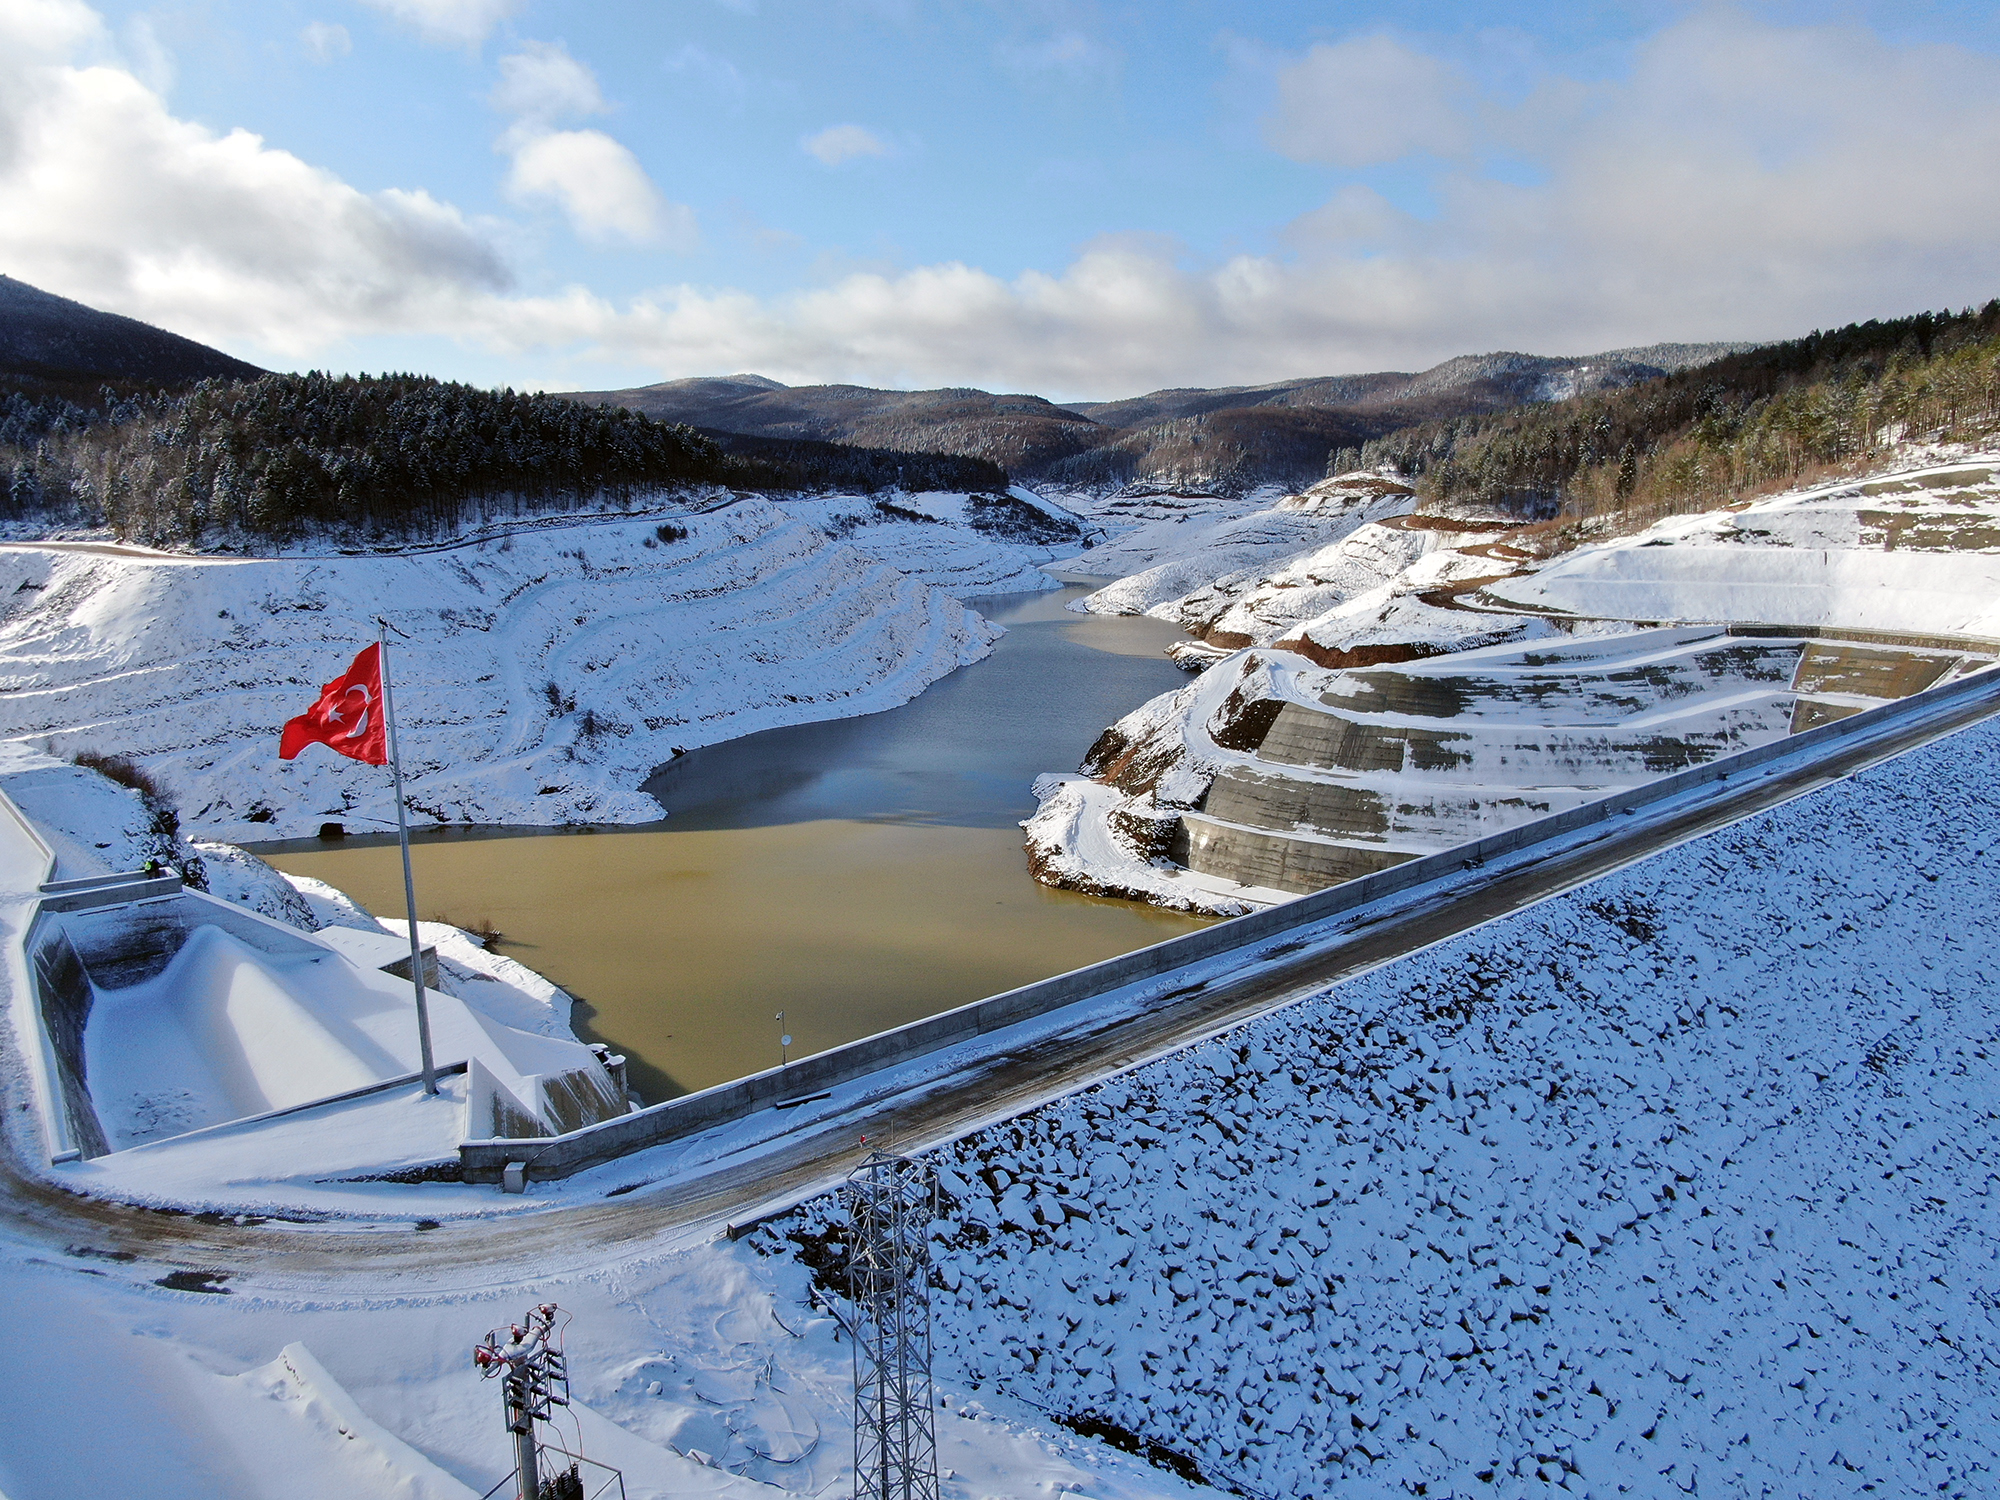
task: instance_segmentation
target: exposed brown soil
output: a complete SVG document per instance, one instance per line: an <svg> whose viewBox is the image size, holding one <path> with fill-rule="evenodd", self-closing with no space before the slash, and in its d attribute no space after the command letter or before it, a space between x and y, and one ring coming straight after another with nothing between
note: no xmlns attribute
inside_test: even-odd
<svg viewBox="0 0 2000 1500"><path fill-rule="evenodd" d="M1443 648L1419 643L1392 643L1357 647L1343 650L1324 647L1301 635L1276 642L1274 649L1294 652L1324 667L1334 669L1396 664L1444 654Z"/></svg>

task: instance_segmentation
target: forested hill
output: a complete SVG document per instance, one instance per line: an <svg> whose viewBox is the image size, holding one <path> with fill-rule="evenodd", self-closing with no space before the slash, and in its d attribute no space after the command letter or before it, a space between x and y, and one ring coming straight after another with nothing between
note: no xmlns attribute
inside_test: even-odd
<svg viewBox="0 0 2000 1500"><path fill-rule="evenodd" d="M262 373L257 367L202 344L127 317L103 312L0 274L0 374L29 377L65 389L81 381L87 387L102 381L139 381L154 385L177 385L208 378L251 379Z"/></svg>
<svg viewBox="0 0 2000 1500"><path fill-rule="evenodd" d="M1303 486L1355 461L1364 442L1424 420L1490 412L1582 392L1623 387L1751 346L1746 344L1662 344L1573 358L1501 353L1457 357L1420 373L1394 372L1287 380L1255 386L1168 389L1118 401L1056 404L1040 396L957 388L923 391L884 390L850 385L790 387L757 375L683 379L631 390L581 393L578 399L627 407L664 420L764 438L831 440L918 451L968 453L1000 463L1023 482L1082 488L1112 488L1134 480L1236 492L1269 482Z"/></svg>
<svg viewBox="0 0 2000 1500"><path fill-rule="evenodd" d="M1717 505L1749 492L1813 479L1906 441L1977 441L2000 429L2000 299L1979 308L1857 324L1743 352L1630 387L1512 411L1429 422L1372 440L1358 455L1365 465L1386 464L1417 478L1419 494L1431 505L1492 508L1531 518L1585 518L1618 511L1629 524Z"/></svg>
<svg viewBox="0 0 2000 1500"><path fill-rule="evenodd" d="M484 390L413 375L330 377L314 373L119 396L108 389L91 405L17 389L0 402L0 461L7 475L6 513L16 520L111 526L119 536L152 544L200 548L277 545L314 535L385 541L444 533L491 516L628 503L644 492L712 485L765 490L886 489L1004 490L1007 475L991 462L957 456L870 451L817 442L792 442L769 454L731 454L709 435L625 410L545 395Z"/></svg>

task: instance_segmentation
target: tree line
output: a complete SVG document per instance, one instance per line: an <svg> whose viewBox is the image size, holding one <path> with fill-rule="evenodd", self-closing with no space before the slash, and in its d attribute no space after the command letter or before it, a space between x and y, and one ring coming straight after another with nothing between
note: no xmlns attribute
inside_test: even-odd
<svg viewBox="0 0 2000 1500"><path fill-rule="evenodd" d="M441 534L494 516L632 503L641 494L711 486L768 491L911 488L1004 489L1007 477L993 464L946 455L903 455L805 441L752 452L683 424L662 423L627 409L510 390L493 391L409 374L339 376L271 374L243 382L205 381L185 391L119 395L107 386L94 406L18 388L0 404L0 461L8 477L5 504L10 519L107 526L122 538L152 545L200 548L280 545L316 535L380 541Z"/></svg>
<svg viewBox="0 0 2000 1500"><path fill-rule="evenodd" d="M1354 456L1363 466L1385 465L1416 479L1420 496L1441 507L1482 507L1531 519L1581 519L1617 512L1633 523L1714 506L1758 489L1788 486L1914 441L1973 441L2000 429L2000 299L1981 308L1862 323L1750 351L1621 390L1499 413L1423 423L1367 442Z"/></svg>

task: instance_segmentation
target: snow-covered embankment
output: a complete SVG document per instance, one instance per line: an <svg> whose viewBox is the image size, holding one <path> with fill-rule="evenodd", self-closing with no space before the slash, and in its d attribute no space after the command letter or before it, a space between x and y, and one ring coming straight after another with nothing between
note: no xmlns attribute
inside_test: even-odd
<svg viewBox="0 0 2000 1500"><path fill-rule="evenodd" d="M1188 553L1092 594L1086 607L1170 619L1201 639L1176 653L1204 675L1109 727L1078 776L1043 778L1041 808L1026 826L1032 867L1048 883L1226 914L1460 841L1449 830L1519 821L1728 748L1710 730L1681 723L1706 686L1729 686L1748 647L1717 646L1672 702L1634 688L1621 710L1615 691L1571 720L1560 711L1595 655L1629 650L1632 659L1599 667L1639 685L1674 667L1651 646L1645 625L1724 622L1864 634L1856 646L1805 647L1792 683L1743 680L1741 693L1775 695L1759 733L1782 733L1793 701L1815 709L1793 729L1916 690L1973 659L1932 660L1940 652L1990 656L2000 629L2000 491L1993 460L1975 456L1775 496L1547 555L1550 539L1495 519L1370 513L1377 476L1340 476L1264 515L1311 502L1354 519L1336 539L1247 566L1196 536ZM1186 869L1191 814L1230 825L1208 876ZM1213 529L1217 536L1271 532L1255 515ZM1479 738L1518 739L1480 769ZM1643 766L1620 768L1607 750L1638 754ZM1190 587L1204 564L1234 567ZM1901 671L1880 656L1897 649L1907 658Z"/></svg>
<svg viewBox="0 0 2000 1500"><path fill-rule="evenodd" d="M1255 1494L1593 1494L1984 1494L2000 1356L1993 1292L2000 1247L1990 1060L2000 1043L2000 970L1972 912L2000 899L1990 846L2000 794L1964 769L2000 755L2000 728L1972 729L1381 970L940 1153L954 1204L944 1238L939 1346L955 1374L1062 1413L1091 1413L1196 1460L1209 1480ZM825 1225L834 1206L818 1203L802 1227Z"/></svg>
<svg viewBox="0 0 2000 1500"><path fill-rule="evenodd" d="M637 788L651 770L681 750L775 726L891 708L987 650L996 630L924 578L934 573L962 589L1027 586L1032 562L1050 549L1001 545L956 525L890 517L844 544L782 504L745 499L662 529L658 519L586 518L441 550L381 556L185 557L98 546L0 548L0 737L129 756L173 789L190 826L209 836L240 840L308 835L330 819L360 830L389 826L386 777L319 754L279 763L275 734L374 633L378 613L409 638L390 636L409 800L420 821L546 824L649 821L662 809Z"/></svg>

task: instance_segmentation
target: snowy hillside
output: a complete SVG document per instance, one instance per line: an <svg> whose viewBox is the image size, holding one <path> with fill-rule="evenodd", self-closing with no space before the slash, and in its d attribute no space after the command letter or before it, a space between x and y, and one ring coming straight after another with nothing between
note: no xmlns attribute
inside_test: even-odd
<svg viewBox="0 0 2000 1500"><path fill-rule="evenodd" d="M78 379L118 378L161 383L190 382L206 378L251 379L264 372L257 367L202 344L128 317L103 312L0 274L0 372Z"/></svg>
<svg viewBox="0 0 2000 1500"><path fill-rule="evenodd" d="M94 545L4 547L0 562L0 737L131 756L170 786L192 831L232 840L310 835L327 819L370 830L393 822L385 773L314 751L288 764L276 759L277 732L374 634L377 613L410 638L389 637L410 802L420 820L531 824L651 820L662 811L637 785L678 750L784 724L872 711L904 702L944 673L984 655L995 630L922 578L949 579L962 590L1027 587L1030 563L1051 549L1022 547L958 526L891 519L838 542L784 506L750 498L661 529L657 518L578 520L437 551L382 556L249 559L161 554Z"/></svg>
<svg viewBox="0 0 2000 1500"><path fill-rule="evenodd" d="M1987 1494L2000 1336L1993 1300L2000 1230L1990 1164L2000 1149L1989 1080L2000 1037L2000 976L1972 913L2000 898L1989 850L2000 794L1962 769L2000 755L2000 729L1984 725L1431 950L941 1153L953 1197L939 1342L976 1388L1107 1421L1193 1459L1209 1482L1256 1495L1846 1495Z"/></svg>
<svg viewBox="0 0 2000 1500"><path fill-rule="evenodd" d="M1171 534L1171 555L1090 595L1076 607L1096 614L1144 614L1218 580L1258 578L1269 564L1339 542L1370 521L1403 513L1415 506L1414 492L1391 481L1351 476L1344 480L1332 480L1272 505L1205 526L1190 536L1178 523ZM1072 564L1094 571L1138 557L1160 545L1157 534L1148 528L1114 541Z"/></svg>
<svg viewBox="0 0 2000 1500"><path fill-rule="evenodd" d="M1489 591L1494 601L1535 610L1622 619L1729 619L1985 635L2000 634L2000 484L1990 457L1783 495L1727 511L1672 518L1632 537L1573 551L1523 576L1498 582Z"/></svg>
<svg viewBox="0 0 2000 1500"><path fill-rule="evenodd" d="M1126 574L1072 607L1098 613L1150 615L1179 625L1218 651L1183 653L1185 662L1200 663L1242 646L1280 644L1324 665L1390 660L1532 637L1522 620L1461 612L1457 597L1518 570L1532 555L1509 539L1517 528L1504 523L1414 514L1415 496L1406 486L1383 474L1355 473L1333 477L1293 497L1261 496L1259 507L1200 524L1150 522L1067 565L1103 576Z"/></svg>
<svg viewBox="0 0 2000 1500"><path fill-rule="evenodd" d="M1091 594L1085 607L1170 619L1199 638L1175 653L1202 678L1109 726L1077 776L1048 775L1037 785L1042 807L1026 825L1030 865L1047 884L1226 915L1442 848L1769 735L1793 732L1983 665L2000 630L2000 485L1993 460L1971 457L1666 520L1642 532L1550 556L1531 530L1485 519L1417 514L1378 515L1326 542L1191 583L1231 561L1222 549L1190 537L1167 560ZM1573 724L1561 715L1578 673L1651 681L1689 641L1650 626L1751 623L1798 633L1764 683L1737 679L1742 648L1713 643L1713 665L1684 684L1678 708L1636 689L1624 695L1630 731L1612 731L1595 709ZM1259 537L1301 503L1341 497L1356 516L1370 476L1350 475L1209 532ZM1726 719L1754 701L1767 725L1736 724L1719 738L1687 715L1714 688ZM1845 631L1854 644L1806 646L1809 634ZM1606 748L1622 732L1634 761L1620 768Z"/></svg>

